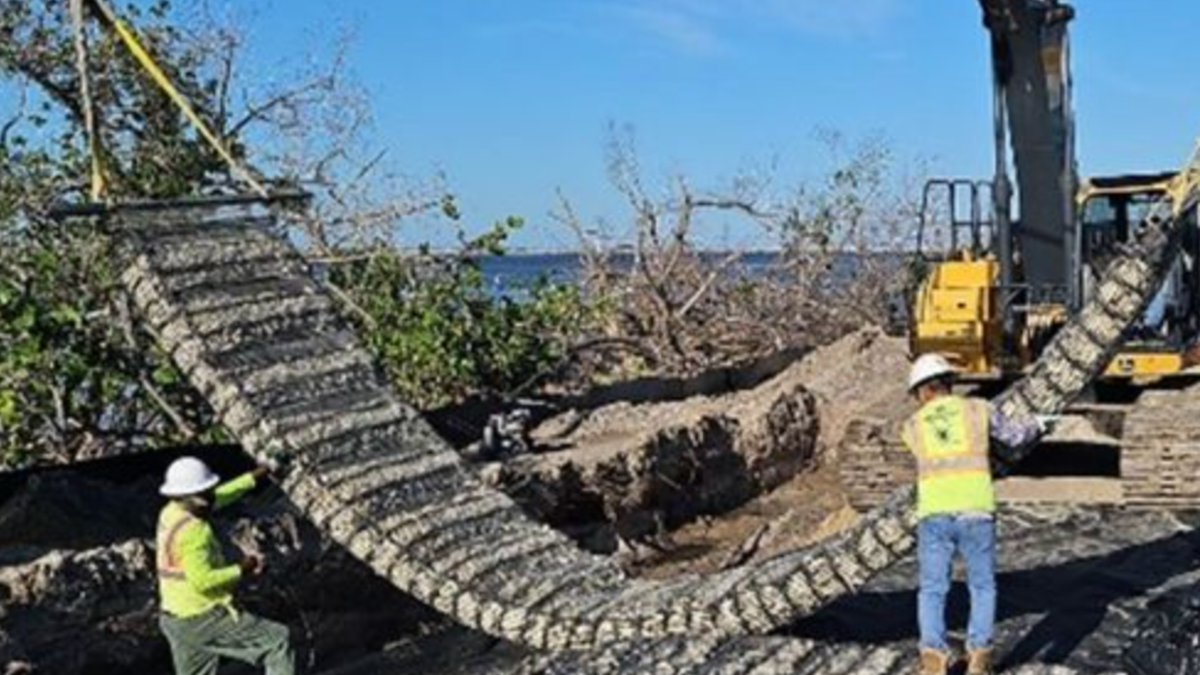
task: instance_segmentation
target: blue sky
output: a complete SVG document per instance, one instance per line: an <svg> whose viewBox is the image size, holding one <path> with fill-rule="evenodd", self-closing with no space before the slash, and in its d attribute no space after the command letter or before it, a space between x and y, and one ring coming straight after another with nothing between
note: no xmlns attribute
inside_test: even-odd
<svg viewBox="0 0 1200 675"><path fill-rule="evenodd" d="M223 5L243 22L251 47L248 75L270 74L273 64L296 62L329 45L342 30L355 34L348 61L354 74L372 95L377 137L398 169L415 176L444 172L472 222L483 223L511 214L525 216L531 224L518 243L539 248L569 247L572 238L546 218L560 188L586 217L620 221L626 212L606 179L604 146L610 122L635 127L643 168L651 182L684 172L701 186L775 163L782 183L818 174L824 160L813 129L826 126L854 136L884 133L903 157L927 157L939 174L987 175L990 165L990 91L987 40L975 0L348 0L244 0ZM1173 167L1185 157L1200 126L1200 87L1195 86L1195 26L1200 25L1200 4L1194 0L1078 0L1079 17L1073 28L1080 157L1085 174Z"/></svg>

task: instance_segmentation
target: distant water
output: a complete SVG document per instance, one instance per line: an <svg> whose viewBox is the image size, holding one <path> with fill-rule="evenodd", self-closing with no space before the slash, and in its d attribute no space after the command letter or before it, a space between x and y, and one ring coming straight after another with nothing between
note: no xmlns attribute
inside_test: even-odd
<svg viewBox="0 0 1200 675"><path fill-rule="evenodd" d="M488 256L481 259L481 270L492 294L499 296L520 297L541 280L559 284L573 284L578 280L582 267L581 255L573 253L553 253L549 254L524 254L500 256ZM750 276L767 275L780 259L777 252L751 252L743 255L738 265L739 271ZM616 255L616 263L625 268L632 267L634 260L632 254ZM717 265L727 257L726 253L714 252L702 255Z"/></svg>

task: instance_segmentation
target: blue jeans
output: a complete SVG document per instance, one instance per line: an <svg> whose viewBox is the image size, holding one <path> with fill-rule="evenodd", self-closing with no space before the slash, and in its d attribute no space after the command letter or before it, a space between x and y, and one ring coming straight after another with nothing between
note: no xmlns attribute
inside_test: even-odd
<svg viewBox="0 0 1200 675"><path fill-rule="evenodd" d="M921 520L918 530L918 553L920 581L918 615L922 648L948 651L945 620L946 599L951 586L953 560L956 552L962 555L966 563L971 603L967 645L969 649L989 648L993 639L996 609L995 563L996 551L996 532L994 518L977 516L934 516Z"/></svg>

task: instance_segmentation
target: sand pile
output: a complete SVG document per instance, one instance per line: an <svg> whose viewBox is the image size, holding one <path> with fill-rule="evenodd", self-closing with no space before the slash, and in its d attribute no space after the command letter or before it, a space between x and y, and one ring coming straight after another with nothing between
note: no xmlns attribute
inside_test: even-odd
<svg viewBox="0 0 1200 675"><path fill-rule="evenodd" d="M870 419L882 424L898 420L912 410L904 387L908 367L907 345L903 339L892 337L873 327L849 335L831 345L815 350L764 386L801 386L815 398L815 413L818 420L818 437L813 465L770 491L719 517L701 519L671 533L672 550L643 564L638 571L649 576L660 577L695 571L709 571L763 558L816 542L854 525L858 516L848 507L836 470L837 450L851 421Z"/></svg>
<svg viewBox="0 0 1200 675"><path fill-rule="evenodd" d="M821 426L820 445L828 460L835 458L848 424L855 418L866 416L881 420L899 421L913 409L905 388L909 369L908 348L906 339L887 335L877 328L865 328L811 353L787 373L802 383L817 397Z"/></svg>
<svg viewBox="0 0 1200 675"><path fill-rule="evenodd" d="M547 522L564 529L598 526L628 543L646 540L705 514L721 514L791 478L813 462L818 429L814 398L797 378L781 375L751 390L716 396L699 396L680 401L635 404L617 403L586 412L573 411L542 423L532 432L532 452L483 470L499 485ZM597 550L613 550L616 542L602 535L590 543Z"/></svg>

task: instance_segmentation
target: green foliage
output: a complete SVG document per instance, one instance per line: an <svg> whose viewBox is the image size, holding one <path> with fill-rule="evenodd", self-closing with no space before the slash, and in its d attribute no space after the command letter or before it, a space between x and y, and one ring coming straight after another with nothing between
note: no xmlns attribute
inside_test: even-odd
<svg viewBox="0 0 1200 675"><path fill-rule="evenodd" d="M86 199L90 163L81 127L77 77L66 2L0 0L0 71L21 99L12 116L0 121L0 425L0 466L52 460L68 461L85 454L99 454L118 444L151 445L176 441L190 434L214 434L208 409L127 318L107 240L86 224L61 225L46 215L52 203ZM90 70L96 103L102 121L113 198L194 194L216 178L219 165L188 131L181 117L110 36L93 30ZM151 48L175 55L165 65L187 91L199 93L212 78L205 74L205 50L187 42L166 22L171 5L160 1L145 9L143 29Z"/></svg>
<svg viewBox="0 0 1200 675"><path fill-rule="evenodd" d="M227 181L222 161L192 130L166 94L155 85L113 32L99 29L95 22L89 22L89 80L97 113L111 197L167 197L195 194L199 189ZM0 0L0 72L18 85L33 85L32 110L25 110L20 120L39 133L39 150L47 150L73 177L84 178L88 175L88 158L82 132L82 111L68 3L55 0ZM218 99L221 64L211 48L172 26L173 4L162 0L146 5L127 5L118 9L133 20L145 45L179 88L201 110L224 110L224 102ZM30 136L17 135L10 146L30 145Z"/></svg>
<svg viewBox="0 0 1200 675"><path fill-rule="evenodd" d="M0 466L48 461L70 461L82 455L103 454L113 443L156 445L220 435L207 406L129 318L106 238L86 226L62 226L46 216L51 203L85 200L90 168L79 97L67 3L56 0L0 0L0 75L26 93L14 115L0 120ZM462 251L445 261L426 254L411 259L385 241L365 259L331 245L321 255L354 257L359 261L334 267L329 274L368 313L362 329L405 395L418 405L437 405L479 390L508 391L557 362L569 341L590 318L576 289L540 284L520 299L493 297L479 268L479 256L504 254L507 237L522 224L510 218L478 238L462 241ZM229 188L227 169L111 35L91 25L90 81L102 126L104 157L112 198L170 198ZM219 131L241 128L230 108L231 62L219 43L205 42L201 31L174 29L172 5L164 0L124 7L152 53L183 92ZM446 196L428 205L453 223L460 215L452 196ZM240 138L227 138L235 155L246 154ZM345 194L331 189L332 200L344 202ZM241 110L242 119L266 120ZM311 121L298 117L289 123L301 126Z"/></svg>
<svg viewBox="0 0 1200 675"><path fill-rule="evenodd" d="M522 298L492 296L480 267L481 255L505 255L507 238L522 225L519 219L509 218L475 239L465 241L461 252L449 260L427 255L408 257L391 248L378 249L362 260L333 269L334 281L348 290L358 305L371 317L362 327L367 340L383 361L403 396L422 407L442 405L478 391L509 392L543 371L555 367L565 355L566 344L596 317L575 287L539 282Z"/></svg>
<svg viewBox="0 0 1200 675"><path fill-rule="evenodd" d="M166 361L147 357L143 341L129 340L137 334L112 316L120 303L112 257L104 238L85 226L72 229L48 222L31 229L10 231L0 239L0 264L5 272L0 278L0 461L11 466L49 457L66 460L107 445L127 443L150 445L179 439L179 430L165 420L157 406L147 400L141 377L155 380L162 395L193 415L191 422L204 425L204 410Z"/></svg>

